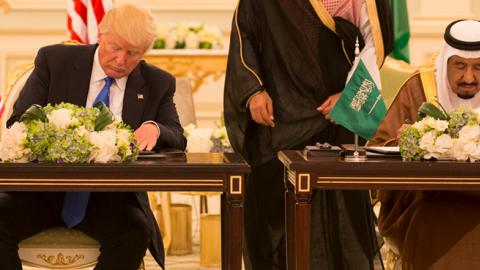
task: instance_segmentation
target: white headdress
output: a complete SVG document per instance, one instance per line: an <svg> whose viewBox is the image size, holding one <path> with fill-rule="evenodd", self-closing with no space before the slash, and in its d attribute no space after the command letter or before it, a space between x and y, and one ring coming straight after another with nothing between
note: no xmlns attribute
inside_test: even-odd
<svg viewBox="0 0 480 270"><path fill-rule="evenodd" d="M447 73L447 64L448 60L451 56L456 55L465 58L480 58L480 22L471 20L459 20L461 21L456 21L447 26L444 37L445 42L436 60L435 66L436 70L435 77L436 75L437 92L440 103L448 112L461 106L466 107L471 107L480 112L480 94L475 95L472 99L463 99L459 97L453 92L448 80Z"/></svg>

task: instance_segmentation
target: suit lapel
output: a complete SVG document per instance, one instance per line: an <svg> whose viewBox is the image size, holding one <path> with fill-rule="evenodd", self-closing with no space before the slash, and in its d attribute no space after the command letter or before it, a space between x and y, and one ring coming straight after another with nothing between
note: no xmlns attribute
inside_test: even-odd
<svg viewBox="0 0 480 270"><path fill-rule="evenodd" d="M67 82L67 101L74 104L81 106L85 106L87 98L90 85L90 81L94 55L97 45L90 45L85 48L79 49L79 53L73 59L72 64L69 68Z"/></svg>
<svg viewBox="0 0 480 270"><path fill-rule="evenodd" d="M145 104L149 94L148 89L146 83L141 74L140 70L139 65L131 73L128 78L124 96L123 106L122 113L122 117L123 121L130 125L135 130L141 123L143 113Z"/></svg>

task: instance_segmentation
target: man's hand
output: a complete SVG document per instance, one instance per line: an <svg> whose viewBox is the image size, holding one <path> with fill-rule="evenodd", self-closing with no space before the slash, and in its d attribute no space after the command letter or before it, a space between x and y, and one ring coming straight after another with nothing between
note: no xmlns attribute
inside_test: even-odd
<svg viewBox="0 0 480 270"><path fill-rule="evenodd" d="M412 125L410 124L402 124L402 125L397 131L397 135L396 140L399 141L402 133L404 132L402 131L404 131Z"/></svg>
<svg viewBox="0 0 480 270"><path fill-rule="evenodd" d="M249 103L249 107L252 119L257 123L263 125L273 127L275 126L273 114L273 109L272 100L269 95L266 91L262 91L261 93L257 94L253 97L251 99Z"/></svg>
<svg viewBox="0 0 480 270"><path fill-rule="evenodd" d="M142 125L138 128L138 129L134 131L134 134L139 146L140 151L144 150L148 150L148 151L152 150L155 146L160 135L159 129L158 128L155 124L151 123L146 123Z"/></svg>
<svg viewBox="0 0 480 270"><path fill-rule="evenodd" d="M341 92L339 92L327 98L327 100L317 108L317 111L321 112L325 117L326 118L328 119L328 115L331 111L335 105L339 98L341 94Z"/></svg>

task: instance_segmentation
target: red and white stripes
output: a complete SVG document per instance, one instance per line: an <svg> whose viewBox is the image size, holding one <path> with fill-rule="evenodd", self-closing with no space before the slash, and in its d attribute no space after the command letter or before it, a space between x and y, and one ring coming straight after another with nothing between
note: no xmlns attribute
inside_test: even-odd
<svg viewBox="0 0 480 270"><path fill-rule="evenodd" d="M112 0L67 0L67 24L71 39L78 41L85 44L92 44L97 42L98 25L101 21L104 15L112 6Z"/></svg>
<svg viewBox="0 0 480 270"><path fill-rule="evenodd" d="M4 101L2 97L0 95L0 118L1 118L5 109L4 105Z"/></svg>

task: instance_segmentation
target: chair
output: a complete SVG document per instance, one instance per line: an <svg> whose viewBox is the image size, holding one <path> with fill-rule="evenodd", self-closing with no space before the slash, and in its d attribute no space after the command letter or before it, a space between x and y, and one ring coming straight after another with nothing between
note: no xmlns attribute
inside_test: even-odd
<svg viewBox="0 0 480 270"><path fill-rule="evenodd" d="M151 207L162 232L163 240L166 252L169 249L172 238L172 226L171 219L172 215L171 210L171 197L170 192L148 192ZM196 120L193 97L191 82L187 77L178 77L176 80L176 90L173 98L179 117L181 125L184 127L190 124L196 124Z"/></svg>
<svg viewBox="0 0 480 270"><path fill-rule="evenodd" d="M33 69L33 62L29 62L22 65L15 67L8 73L7 88L4 94L4 104L5 104L4 108L3 117L1 117L1 125L0 127L1 131L0 138L3 136L8 118L12 113L13 109L13 105L18 97L19 93Z"/></svg>
<svg viewBox="0 0 480 270"><path fill-rule="evenodd" d="M415 67L401 60L398 60L388 56L385 60L384 64L380 70L381 74L382 91L382 95L388 108L391 104L396 96L397 92L405 81L413 74L416 69Z"/></svg>
<svg viewBox="0 0 480 270"><path fill-rule="evenodd" d="M388 109L394 100L400 88L411 76L417 69L417 68L401 60L398 60L388 56L385 60L384 64L381 70L382 94ZM398 249L394 246L389 238L384 238L384 247L381 249L385 251L386 258L385 259L385 266L387 270L394 270L401 269L401 262Z"/></svg>
<svg viewBox="0 0 480 270"><path fill-rule="evenodd" d="M59 227L43 231L19 243L19 254L23 264L38 267L52 269L78 269L94 265L98 257L100 245L96 240L77 230L68 229ZM13 110L13 106L22 88L33 69L33 63L29 62L15 67L9 72L7 88L5 92L5 108L0 127L2 136L6 128L6 123Z"/></svg>
<svg viewBox="0 0 480 270"><path fill-rule="evenodd" d="M191 81L186 77L178 77L176 80L176 91L174 97L174 103L176 104L176 108L179 115L181 125L184 127L190 124L196 124L196 120L194 103L192 91Z"/></svg>

